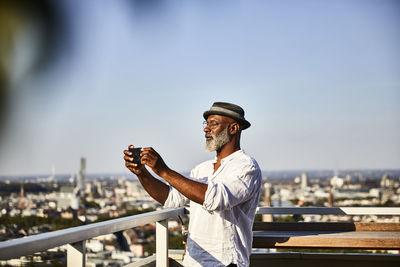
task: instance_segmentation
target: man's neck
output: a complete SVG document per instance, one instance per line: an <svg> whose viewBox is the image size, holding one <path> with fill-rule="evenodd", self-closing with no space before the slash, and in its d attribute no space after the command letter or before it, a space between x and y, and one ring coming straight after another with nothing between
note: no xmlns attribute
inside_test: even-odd
<svg viewBox="0 0 400 267"><path fill-rule="evenodd" d="M238 146L229 146L228 147L229 143L224 146L218 151L217 152L217 162L220 162L221 160L222 159L239 150L240 150L240 145Z"/></svg>

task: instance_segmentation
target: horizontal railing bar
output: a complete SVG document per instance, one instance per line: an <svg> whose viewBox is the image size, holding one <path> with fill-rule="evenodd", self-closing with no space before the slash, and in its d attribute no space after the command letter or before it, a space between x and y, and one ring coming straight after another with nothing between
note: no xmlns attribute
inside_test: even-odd
<svg viewBox="0 0 400 267"><path fill-rule="evenodd" d="M0 242L0 260L3 260L15 258L25 255L29 255L33 253L42 251L63 245L90 239L94 237L112 233L163 220L181 215L184 215L184 208L180 208L176 209L165 209L158 211L151 212L115 219L97 223L60 230L21 238Z"/></svg>
<svg viewBox="0 0 400 267"><path fill-rule="evenodd" d="M400 215L400 208L396 207L258 207L256 213L259 214L290 214L295 215L308 214L331 215Z"/></svg>

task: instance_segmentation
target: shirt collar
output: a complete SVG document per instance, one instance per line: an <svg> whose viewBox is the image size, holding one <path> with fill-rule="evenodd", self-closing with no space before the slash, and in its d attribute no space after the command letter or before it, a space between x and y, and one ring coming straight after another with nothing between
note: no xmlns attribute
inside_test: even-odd
<svg viewBox="0 0 400 267"><path fill-rule="evenodd" d="M233 153L232 153L226 157L222 159L221 160L221 165L226 164L224 163L228 162L233 159L245 153L244 150L240 149L241 150L236 151ZM215 156L213 162L214 163L218 162L217 161L217 156Z"/></svg>

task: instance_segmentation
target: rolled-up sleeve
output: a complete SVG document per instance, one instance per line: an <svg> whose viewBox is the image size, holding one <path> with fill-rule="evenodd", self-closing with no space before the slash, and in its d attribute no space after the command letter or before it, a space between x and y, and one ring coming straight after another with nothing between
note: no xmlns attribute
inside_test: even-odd
<svg viewBox="0 0 400 267"><path fill-rule="evenodd" d="M165 202L163 207L166 208L176 208L184 206L189 200L182 194L177 190L171 186L169 186L169 193L167 198Z"/></svg>
<svg viewBox="0 0 400 267"><path fill-rule="evenodd" d="M205 199L203 206L208 212L227 210L247 200L256 194L261 182L261 173L259 169L253 165L243 169L240 174L236 171L232 173L230 177L224 177L223 182L217 182L209 181L207 190L205 194Z"/></svg>

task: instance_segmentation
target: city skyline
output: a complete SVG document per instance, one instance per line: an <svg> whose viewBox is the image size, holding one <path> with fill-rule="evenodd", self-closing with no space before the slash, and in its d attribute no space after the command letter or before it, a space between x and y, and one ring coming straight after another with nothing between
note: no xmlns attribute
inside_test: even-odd
<svg viewBox="0 0 400 267"><path fill-rule="evenodd" d="M104 1L61 1L57 4L68 31L61 34L64 40L51 68L35 74L23 73L24 56L31 56L28 52L20 54L15 69L15 80L10 95L4 134L0 140L0 175L25 175L50 173L54 165L57 173L76 173L79 168L79 158L87 158L87 173L129 173L124 167L122 150L130 144L155 147L170 168L186 172L202 161L213 158L215 154L205 152L202 113L210 107L214 101L229 101L242 106L252 126L242 134L242 148L257 160L262 170L375 169L400 169L400 38L400 4L395 1L329 1L323 3L311 0L274 2L270 1L203 3L192 1L181 3L171 1L141 5L136 2L118 1L111 3ZM28 51L32 46L32 36L22 38L16 51Z"/></svg>

